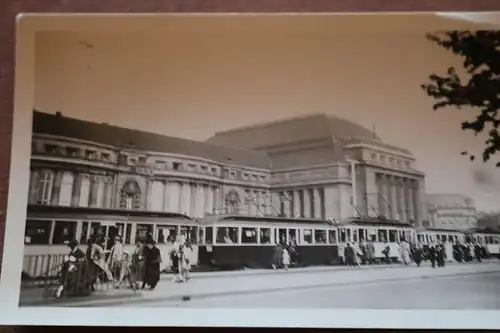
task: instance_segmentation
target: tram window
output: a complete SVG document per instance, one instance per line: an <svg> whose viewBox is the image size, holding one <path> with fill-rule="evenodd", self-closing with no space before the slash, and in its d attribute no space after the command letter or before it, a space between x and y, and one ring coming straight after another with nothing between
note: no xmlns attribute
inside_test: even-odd
<svg viewBox="0 0 500 333"><path fill-rule="evenodd" d="M146 240L152 238L153 232L153 225L149 224L137 224L136 233L136 240L142 239L140 240Z"/></svg>
<svg viewBox="0 0 500 333"><path fill-rule="evenodd" d="M49 244L50 238L50 234L52 221L34 220L27 220L25 230L25 244L42 245Z"/></svg>
<svg viewBox="0 0 500 333"><path fill-rule="evenodd" d="M382 230L378 230L378 241L384 243L387 241L387 230L380 229Z"/></svg>
<svg viewBox="0 0 500 333"><path fill-rule="evenodd" d="M296 229L288 229L288 241L294 243L294 244L298 243L296 241Z"/></svg>
<svg viewBox="0 0 500 333"><path fill-rule="evenodd" d="M76 233L76 228L77 224L76 222L60 221L56 221L55 223L53 239L53 244L69 244L70 241L75 239Z"/></svg>
<svg viewBox="0 0 500 333"><path fill-rule="evenodd" d="M358 242L357 232L358 231L354 229L352 233L353 235L353 241L354 243Z"/></svg>
<svg viewBox="0 0 500 333"><path fill-rule="evenodd" d="M124 244L130 244L131 242L132 224L133 223L127 223L127 227L125 233Z"/></svg>
<svg viewBox="0 0 500 333"><path fill-rule="evenodd" d="M389 230L389 241L390 243L394 243L397 242L397 231L395 230Z"/></svg>
<svg viewBox="0 0 500 333"><path fill-rule="evenodd" d="M270 244L271 242L271 229L269 228L261 228L260 231L260 243L263 244Z"/></svg>
<svg viewBox="0 0 500 333"><path fill-rule="evenodd" d="M286 239L287 233L286 229L276 229L277 235L276 243L279 244L286 244Z"/></svg>
<svg viewBox="0 0 500 333"><path fill-rule="evenodd" d="M180 230L180 234L183 235L185 235L185 240L189 242L191 244L196 244L197 242L197 240L196 227L192 226L181 226Z"/></svg>
<svg viewBox="0 0 500 333"><path fill-rule="evenodd" d="M339 235L340 241L341 243L345 243L347 241L346 238L346 230L344 229L340 229L339 231Z"/></svg>
<svg viewBox="0 0 500 333"><path fill-rule="evenodd" d="M231 244L238 243L238 228L234 227L217 227L217 240L216 240L218 244Z"/></svg>
<svg viewBox="0 0 500 333"><path fill-rule="evenodd" d="M314 233L315 239L315 243L318 244L326 244L327 242L327 231L325 230L315 230Z"/></svg>
<svg viewBox="0 0 500 333"><path fill-rule="evenodd" d="M349 242L351 241L351 237L352 233L351 234L351 229L347 228L346 230L347 234L347 241Z"/></svg>
<svg viewBox="0 0 500 333"><path fill-rule="evenodd" d="M451 242L453 242L453 235L449 235L448 237L448 241Z"/></svg>
<svg viewBox="0 0 500 333"><path fill-rule="evenodd" d="M422 241L422 235L417 235L417 239L420 244Z"/></svg>
<svg viewBox="0 0 500 333"><path fill-rule="evenodd" d="M86 244L87 242L87 235L89 227L89 222L82 222L82 228L79 241L80 244Z"/></svg>
<svg viewBox="0 0 500 333"><path fill-rule="evenodd" d="M212 244L213 238L213 227L206 227L205 230L205 244L210 245Z"/></svg>
<svg viewBox="0 0 500 333"><path fill-rule="evenodd" d="M359 242L362 242L366 240L365 237L365 235L366 229L358 229L358 234Z"/></svg>
<svg viewBox="0 0 500 333"><path fill-rule="evenodd" d="M329 230L328 233L329 233L328 238L330 244L336 244L337 242L337 235L336 230Z"/></svg>
<svg viewBox="0 0 500 333"><path fill-rule="evenodd" d="M312 244L312 239L313 235L312 233L312 229L304 229L303 234L303 240L305 244Z"/></svg>
<svg viewBox="0 0 500 333"><path fill-rule="evenodd" d="M205 240L205 234L204 236L205 229L202 227L200 227L198 233L198 237L200 244L204 244Z"/></svg>
<svg viewBox="0 0 500 333"><path fill-rule="evenodd" d="M257 229L255 228L242 228L242 236L241 242L244 244L257 244Z"/></svg>
<svg viewBox="0 0 500 333"><path fill-rule="evenodd" d="M157 228L158 232L157 233L157 240L156 238L157 243L162 244L172 244L176 241L177 237L177 226L167 225L161 225L157 226Z"/></svg>

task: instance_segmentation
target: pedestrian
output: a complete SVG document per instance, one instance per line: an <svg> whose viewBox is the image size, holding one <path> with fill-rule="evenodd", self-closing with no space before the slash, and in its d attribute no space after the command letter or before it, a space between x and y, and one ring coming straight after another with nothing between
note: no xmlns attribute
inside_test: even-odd
<svg viewBox="0 0 500 333"><path fill-rule="evenodd" d="M361 251L358 244L357 243L353 243L352 247L354 252L353 262L354 266L360 267L360 263Z"/></svg>
<svg viewBox="0 0 500 333"><path fill-rule="evenodd" d="M402 261L404 265L406 265L410 264L410 251L409 244L405 241L407 240L403 240L400 244L401 257L401 261Z"/></svg>
<svg viewBox="0 0 500 333"><path fill-rule="evenodd" d="M368 260L368 262L371 266L374 263L375 259L375 249L373 241L370 241L367 245L366 247Z"/></svg>
<svg viewBox="0 0 500 333"><path fill-rule="evenodd" d="M344 257L346 265L349 266L349 267L354 265L354 258L355 254L354 250L349 243L348 243L344 250Z"/></svg>
<svg viewBox="0 0 500 333"><path fill-rule="evenodd" d="M363 240L359 247L360 247L361 255L361 263L362 265L366 265L367 261L367 245L365 240Z"/></svg>
<svg viewBox="0 0 500 333"><path fill-rule="evenodd" d="M285 270L289 270L288 269L290 265L291 261L290 255L287 249L285 249L287 248L283 249L282 258L283 266Z"/></svg>
<svg viewBox="0 0 500 333"><path fill-rule="evenodd" d="M446 251L445 247L443 243L439 243L437 247L437 259L438 267L443 268L445 267L446 257Z"/></svg>
<svg viewBox="0 0 500 333"><path fill-rule="evenodd" d="M111 271L113 276L114 286L117 290L118 289L123 280L125 271L124 263L125 255L124 247L120 236L116 236L114 239L114 244L110 252L107 262L107 264Z"/></svg>
<svg viewBox="0 0 500 333"><path fill-rule="evenodd" d="M416 266L420 267L422 260L422 256L423 252L422 245L419 243L414 247L412 255L414 262L418 265Z"/></svg>
<svg viewBox="0 0 500 333"><path fill-rule="evenodd" d="M160 277L160 263L162 262L160 250L157 248L153 240L149 239L147 243L148 248L145 259L145 275L143 283L143 287L148 284L151 290L155 289L159 281Z"/></svg>
<svg viewBox="0 0 500 333"><path fill-rule="evenodd" d="M140 283L144 281L145 267L145 246L140 239L136 241L136 247L133 252L132 257L131 270L129 279L131 284L132 284L134 289L138 289Z"/></svg>
<svg viewBox="0 0 500 333"><path fill-rule="evenodd" d="M453 256L456 262L461 263L463 262L463 258L462 249L459 242L458 243L458 239L453 246Z"/></svg>
<svg viewBox="0 0 500 333"><path fill-rule="evenodd" d="M385 261L387 264L391 264L390 251L390 247L388 243L386 242L385 241L385 246L383 250L382 251L383 256L384 254Z"/></svg>
<svg viewBox="0 0 500 333"><path fill-rule="evenodd" d="M475 244L474 248L474 252L476 259L478 262L482 262L482 250L479 244Z"/></svg>
<svg viewBox="0 0 500 333"><path fill-rule="evenodd" d="M434 244L430 244L429 247L429 260L430 258L432 268L435 268L436 264L437 254L437 250L435 245Z"/></svg>

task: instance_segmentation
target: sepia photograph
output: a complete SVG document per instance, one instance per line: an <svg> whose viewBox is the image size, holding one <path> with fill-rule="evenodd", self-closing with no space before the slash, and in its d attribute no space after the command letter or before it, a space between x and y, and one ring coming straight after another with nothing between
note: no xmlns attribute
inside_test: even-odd
<svg viewBox="0 0 500 333"><path fill-rule="evenodd" d="M320 15L176 16L146 19L122 29L100 23L83 25L78 29L48 29L36 32L34 41L33 102L29 109L31 146L29 166L20 166L29 186L16 197L25 207L25 220L7 220L24 228L24 237L15 240L23 254L19 296L19 307L259 309L500 310L500 159L499 113L500 32L496 30L500 17L486 22L453 15L426 14L394 15Z"/></svg>

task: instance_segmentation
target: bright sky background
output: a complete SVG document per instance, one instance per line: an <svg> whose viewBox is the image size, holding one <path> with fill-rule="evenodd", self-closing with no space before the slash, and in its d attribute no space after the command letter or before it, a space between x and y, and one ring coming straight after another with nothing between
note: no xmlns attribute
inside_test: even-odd
<svg viewBox="0 0 500 333"><path fill-rule="evenodd" d="M500 171L493 166L470 162L459 153L464 150L482 153L482 140L460 130L460 122L474 116L473 110L432 112L432 102L419 87L431 72L444 73L449 66L459 64L458 59L426 40L424 33L439 29L479 28L466 21L434 16L361 16L345 16L219 17L175 18L127 23L127 31L117 29L117 22L110 31L93 32L88 25L78 31L52 32L41 33L37 39L35 107L46 112L62 111L64 115L203 141L219 130L312 113L323 112L347 119L370 128L375 124L378 135L385 141L411 150L417 158L418 167L427 174L426 186L428 193L460 193L473 197L479 210L500 209Z"/></svg>

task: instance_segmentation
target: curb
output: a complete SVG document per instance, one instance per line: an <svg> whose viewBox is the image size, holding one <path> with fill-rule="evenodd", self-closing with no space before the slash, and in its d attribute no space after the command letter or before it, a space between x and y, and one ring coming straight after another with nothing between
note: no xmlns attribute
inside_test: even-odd
<svg viewBox="0 0 500 333"><path fill-rule="evenodd" d="M27 307L50 306L70 306L73 304L84 304L88 302L93 302L103 300L108 300L112 302L122 303L117 301L120 300L131 299L138 298L136 299L143 297L141 292L131 292L115 295L104 294L98 295L92 295L87 298L83 299L74 298L74 299L69 298L57 299L53 298L45 299L40 299L24 301L20 301L19 304L20 307Z"/></svg>
<svg viewBox="0 0 500 333"><path fill-rule="evenodd" d="M266 288L254 290L240 290L223 292L201 293L193 295L178 295L153 298L143 298L133 302L136 304L146 304L161 301L170 302L187 302L193 300L205 299L213 297L222 297L239 295L258 294L263 294L273 292L277 292L295 290L304 290L340 286L373 284L385 282L401 281L402 277L396 278L385 278L373 280L347 282L327 283L308 285L290 286L275 288ZM496 271L475 272L435 275L423 274L418 276L405 278L405 281L410 281L426 279L434 279L474 275L498 274L500 270ZM121 305L123 301L110 301L106 302L84 305L87 307L107 307L117 305ZM81 305L73 305L76 306L83 306Z"/></svg>
<svg viewBox="0 0 500 333"><path fill-rule="evenodd" d="M407 266L403 264L396 263L389 265L385 264L371 265L363 265L358 268L354 267L353 268L340 265L324 266L325 267L315 266L296 268L291 268L287 271L280 269L275 270L271 269L259 271L247 270L224 271L202 272L191 272L191 277L202 278L228 278L245 275L249 276L256 275L285 274L294 274L318 272L339 271L345 272L348 271L357 271L367 269L387 269L406 268L416 266L412 265ZM493 263L496 261L492 260L493 261L473 262L465 263L461 264L456 262L449 263L445 266L452 266L478 264L486 264ZM172 278L173 274L172 272L162 274L161 279L167 279ZM200 276L196 276L199 274L204 274ZM431 264L426 262L429 266Z"/></svg>

